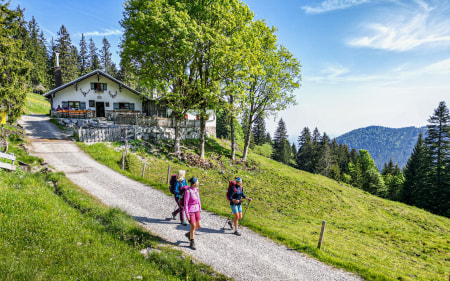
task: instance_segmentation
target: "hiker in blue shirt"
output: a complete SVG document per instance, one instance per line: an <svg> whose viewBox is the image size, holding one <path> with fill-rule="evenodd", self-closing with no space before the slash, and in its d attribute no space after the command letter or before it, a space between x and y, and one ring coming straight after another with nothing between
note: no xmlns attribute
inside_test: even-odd
<svg viewBox="0 0 450 281"><path fill-rule="evenodd" d="M231 228L233 223L235 231L234 234L238 236L242 235L239 233L238 229L238 221L243 218L242 217L242 205L241 207L242 198L246 199L249 201L253 200L251 198L247 198L244 193L242 183L242 179L239 177L235 178L236 184L231 190L231 193L229 197L230 201L230 206L233 213L234 217L229 223Z"/></svg>
<svg viewBox="0 0 450 281"><path fill-rule="evenodd" d="M175 200L178 206L178 210L177 208L173 213L172 211L172 218L175 220L178 213L180 213L180 220L181 224L186 225L187 225L187 222L184 217L184 212L183 203L181 199L183 190L182 191L183 187L187 187L188 186L187 182L185 178L185 170L179 170L177 174L177 178L174 187L174 194Z"/></svg>

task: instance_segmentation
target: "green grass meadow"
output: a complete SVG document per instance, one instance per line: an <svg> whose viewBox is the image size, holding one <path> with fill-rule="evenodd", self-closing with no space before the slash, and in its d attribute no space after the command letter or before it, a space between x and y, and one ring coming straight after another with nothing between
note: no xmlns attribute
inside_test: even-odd
<svg viewBox="0 0 450 281"><path fill-rule="evenodd" d="M41 95L32 93L28 93L26 98L24 110L26 114L49 114L50 112L50 107L51 107L49 102L46 98Z"/></svg>
<svg viewBox="0 0 450 281"><path fill-rule="evenodd" d="M194 261L179 250L140 227L129 215L117 209L107 207L68 180L62 173L26 173L19 169L14 172L7 172L0 169L0 280L156 280L227 280L228 278L215 272L208 266ZM144 249L151 249L145 257L140 251ZM18 159L23 159L24 155L18 155Z"/></svg>
<svg viewBox="0 0 450 281"><path fill-rule="evenodd" d="M247 212L243 224L259 233L298 251L309 255L329 264L358 274L367 280L449 280L450 270L450 219L434 215L417 208L375 197L361 190L334 181L325 177L300 171L256 154L250 153L249 162L243 164L233 163L226 157L230 152L225 143L219 140L208 140L207 144L208 158L217 163L217 168L208 170L192 167L177 160L168 160L164 153L155 155L142 148L135 153L147 162L144 178L142 176L143 163L133 154L129 153L126 158L126 167L123 172L120 167L122 152L115 149L118 144L108 145L102 143L92 145L78 144L95 159L130 177L170 193L166 184L168 164L171 164L172 174L179 169L187 169L187 177L195 176L199 178L203 207L220 215L229 215L229 208L225 197L228 181L237 176L242 176L246 194L254 199ZM322 221L326 221L326 229L321 250L317 248ZM219 155L223 155L222 161L218 161Z"/></svg>

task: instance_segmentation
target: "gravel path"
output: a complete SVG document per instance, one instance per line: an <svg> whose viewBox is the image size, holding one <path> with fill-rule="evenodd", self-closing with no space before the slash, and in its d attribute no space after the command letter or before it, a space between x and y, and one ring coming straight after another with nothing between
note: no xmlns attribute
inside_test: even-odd
<svg viewBox="0 0 450 281"><path fill-rule="evenodd" d="M49 123L47 116L28 115L21 118L20 123L26 131L29 142L28 147L31 153L42 158L58 171L63 171L69 179L95 196L107 205L120 208L132 216L146 228L153 233L176 245L181 249L204 263L209 264L218 271L237 280L315 280L319 281L330 280L362 280L355 275L331 267L283 246L278 245L246 228L242 229L240 237L235 236L229 228L222 230L225 219L209 212L202 211L202 226L196 233L196 239L197 251L190 250L188 240L184 237L185 232L189 230L189 226L183 226L170 218L175 205L173 198L166 195L162 192L128 178L95 161L89 156L80 150L77 145L68 139L69 135L60 131L54 124Z"/></svg>

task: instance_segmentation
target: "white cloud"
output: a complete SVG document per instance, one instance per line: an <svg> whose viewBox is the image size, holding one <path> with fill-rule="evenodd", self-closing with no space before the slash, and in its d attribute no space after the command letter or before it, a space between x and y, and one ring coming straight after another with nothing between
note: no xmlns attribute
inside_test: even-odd
<svg viewBox="0 0 450 281"><path fill-rule="evenodd" d="M303 6L302 9L308 14L318 14L332 11L337 10L346 9L355 6L370 2L372 0L325 0L319 5L314 7L310 6Z"/></svg>
<svg viewBox="0 0 450 281"><path fill-rule="evenodd" d="M122 35L123 32L121 30L117 29L111 30L112 29L107 29L103 31L93 31L84 33L84 36L89 37L104 36L108 36L113 35L118 36ZM77 33L77 36L81 37L81 33Z"/></svg>
<svg viewBox="0 0 450 281"><path fill-rule="evenodd" d="M403 64L395 67L382 73L369 74L365 73L355 73L352 69L338 64L330 65L320 71L319 75L313 76L303 76L304 83L308 82L324 84L363 83L367 83L372 82L377 83L378 86L387 86L397 84L406 81L414 81L419 78L422 78L428 75L431 75L436 78L446 76L450 74L450 58L425 65L421 65Z"/></svg>
<svg viewBox="0 0 450 281"><path fill-rule="evenodd" d="M429 45L433 46L440 44L450 45L450 21L445 11L439 7L431 7L424 1L416 0L412 10L401 10L395 11L384 23L374 23L368 24L362 28L366 30L371 34L351 39L347 42L349 46L358 47L363 47L401 52L411 50L420 46Z"/></svg>

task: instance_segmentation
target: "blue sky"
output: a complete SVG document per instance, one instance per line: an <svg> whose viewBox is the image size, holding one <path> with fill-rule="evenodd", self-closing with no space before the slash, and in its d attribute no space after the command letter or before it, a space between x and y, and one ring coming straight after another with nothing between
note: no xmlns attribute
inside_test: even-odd
<svg viewBox="0 0 450 281"><path fill-rule="evenodd" d="M291 140L296 138L304 127L315 128L334 137L355 129L372 125L391 127L424 126L440 101L446 101L449 107L450 86L450 0L294 0L245 0L258 19L265 19L268 25L278 27L277 35L279 43L286 46L302 63L302 86L295 92L298 104L268 120L267 126L272 135L280 118L285 120ZM120 21L123 9L121 0L39 0L11 0L11 8L19 4L24 8L27 21L33 14L48 39L57 37L57 32L63 23L71 35L72 42L78 47L82 32L88 39L92 37L99 48L104 35L112 45L113 59L118 63L118 46L121 34Z"/></svg>

